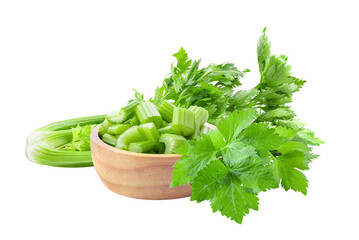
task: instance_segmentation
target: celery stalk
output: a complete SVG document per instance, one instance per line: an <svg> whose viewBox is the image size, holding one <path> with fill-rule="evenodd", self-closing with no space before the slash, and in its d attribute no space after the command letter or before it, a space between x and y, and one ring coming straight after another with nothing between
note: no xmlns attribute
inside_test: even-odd
<svg viewBox="0 0 359 240"><path fill-rule="evenodd" d="M122 108L118 111L117 111L110 113L106 116L106 120L114 124L123 123L133 117L135 113L135 110L137 106L140 102L138 101L133 101L123 108Z"/></svg>
<svg viewBox="0 0 359 240"><path fill-rule="evenodd" d="M108 128L107 133L113 135L119 135L121 134L129 128L132 126L129 124L115 124L117 125L113 125Z"/></svg>
<svg viewBox="0 0 359 240"><path fill-rule="evenodd" d="M192 140L196 140L199 135L200 137L202 125L197 121L195 121L195 130L191 137L189 138Z"/></svg>
<svg viewBox="0 0 359 240"><path fill-rule="evenodd" d="M207 110L201 107L196 106L192 106L188 109L191 111L195 114L195 120L200 124L198 125L202 125L206 123L208 119L209 115Z"/></svg>
<svg viewBox="0 0 359 240"><path fill-rule="evenodd" d="M138 130L138 126L132 126L131 128L127 129L124 133L119 136L115 145L115 147L120 149L127 150L128 150L129 144L135 142L143 141L146 139L143 139Z"/></svg>
<svg viewBox="0 0 359 240"><path fill-rule="evenodd" d="M106 133L102 136L102 141L112 146L115 146L117 139L117 137L113 135Z"/></svg>
<svg viewBox="0 0 359 240"><path fill-rule="evenodd" d="M154 123L151 122L149 123L142 124L138 126L138 130L143 139L145 139L153 142L157 145L159 142L159 133Z"/></svg>
<svg viewBox="0 0 359 240"><path fill-rule="evenodd" d="M100 124L99 131L99 136L101 137L106 133L108 129L111 125L111 123L106 120L104 122Z"/></svg>
<svg viewBox="0 0 359 240"><path fill-rule="evenodd" d="M142 141L140 142L130 143L129 146L129 151L134 152L141 153L145 153L155 149L157 146L154 142L150 141Z"/></svg>
<svg viewBox="0 0 359 240"><path fill-rule="evenodd" d="M152 122L157 126L155 127L160 128L162 126L163 122L163 120L160 114L157 109L157 108L153 103L149 102L143 102L139 104L136 109L136 114L141 124L146 123Z"/></svg>
<svg viewBox="0 0 359 240"><path fill-rule="evenodd" d="M165 101L164 100L160 106L159 106L158 110L163 119L168 122L172 122L173 112L175 105L172 103L166 100Z"/></svg>
<svg viewBox="0 0 359 240"><path fill-rule="evenodd" d="M160 142L161 142L165 144L165 149L164 154L170 154L175 153L175 150L184 144L187 140L185 137L177 135L167 133L160 135Z"/></svg>
<svg viewBox="0 0 359 240"><path fill-rule="evenodd" d="M140 125L140 122L137 116L136 115L131 119L130 123L132 126L136 125Z"/></svg>
<svg viewBox="0 0 359 240"><path fill-rule="evenodd" d="M106 115L96 115L98 116L93 116L71 119L52 123L31 132L27 139L26 148L25 152L28 159L33 162L40 164L61 167L80 167L91 166L93 165L90 151L71 151L61 150L61 147L71 142L73 138L73 130L70 128L74 128L78 126L82 127L82 126L99 124L105 120Z"/></svg>
<svg viewBox="0 0 359 240"><path fill-rule="evenodd" d="M174 133L172 128L172 124L170 124L166 125L166 126L159 129L158 128L158 132L160 135L166 133L172 133L170 134Z"/></svg>
<svg viewBox="0 0 359 240"><path fill-rule="evenodd" d="M191 111L183 108L177 107L175 107L173 113L172 128L175 134L180 135L187 137L192 135L194 133L195 127L195 114Z"/></svg>

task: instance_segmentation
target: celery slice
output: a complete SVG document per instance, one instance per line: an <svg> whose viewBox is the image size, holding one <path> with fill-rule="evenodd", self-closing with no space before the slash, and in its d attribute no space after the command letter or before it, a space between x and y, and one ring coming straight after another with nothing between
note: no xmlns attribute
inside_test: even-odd
<svg viewBox="0 0 359 240"><path fill-rule="evenodd" d="M187 137L192 135L194 133L195 129L195 114L191 111L183 108L177 107L175 107L173 113L172 128L175 134L180 135Z"/></svg>
<svg viewBox="0 0 359 240"><path fill-rule="evenodd" d="M139 142L131 143L129 145L129 151L139 153L145 153L155 149L157 146L154 142L150 141L143 141Z"/></svg>
<svg viewBox="0 0 359 240"><path fill-rule="evenodd" d="M121 134L129 128L132 126L129 124L115 124L117 125L113 125L108 128L107 133L113 135L119 135Z"/></svg>
<svg viewBox="0 0 359 240"><path fill-rule="evenodd" d="M138 130L138 126L133 126L128 129L121 135L119 136L115 145L115 147L120 149L127 150L128 150L129 144L135 142L143 141L146 140L142 138Z"/></svg>
<svg viewBox="0 0 359 240"><path fill-rule="evenodd" d="M163 119L168 122L172 122L173 112L175 105L172 103L166 100L165 101L164 100L160 106L159 106L158 110Z"/></svg>
<svg viewBox="0 0 359 240"><path fill-rule="evenodd" d="M151 122L149 123L142 124L138 126L138 130L142 138L153 142L157 145L158 145L160 136L156 127L154 123Z"/></svg>
<svg viewBox="0 0 359 240"><path fill-rule="evenodd" d="M158 132L160 135L166 133L172 133L170 134L174 133L172 128L172 124L170 124L166 125L166 126L159 129L158 128Z"/></svg>
<svg viewBox="0 0 359 240"><path fill-rule="evenodd" d="M157 108L153 103L149 102L143 102L139 104L136 109L136 114L141 124L146 123L153 122L156 126L158 128L162 127L163 121L163 120L160 114L157 109Z"/></svg>
<svg viewBox="0 0 359 240"><path fill-rule="evenodd" d="M100 124L98 134L99 132L99 136L101 137L106 133L108 129L111 125L111 123L106 120L104 122Z"/></svg>
<svg viewBox="0 0 359 240"><path fill-rule="evenodd" d="M136 115L131 119L130 123L132 126L136 125L140 125L140 122L137 116Z"/></svg>
<svg viewBox="0 0 359 240"><path fill-rule="evenodd" d="M192 140L196 140L199 135L200 137L202 126L199 122L195 121L195 130L191 137L189 138Z"/></svg>
<svg viewBox="0 0 359 240"><path fill-rule="evenodd" d="M209 115L207 110L201 107L196 106L192 106L188 109L191 111L195 114L195 120L201 125L202 125L207 122Z"/></svg>
<svg viewBox="0 0 359 240"><path fill-rule="evenodd" d="M117 136L111 135L112 134L105 133L102 137L102 141L103 141L108 144L112 146L115 146L117 140Z"/></svg>
<svg viewBox="0 0 359 240"><path fill-rule="evenodd" d="M165 149L164 154L170 154L174 153L176 149L183 145L187 140L185 137L177 135L167 133L160 135L160 142L164 143L165 145Z"/></svg>
<svg viewBox="0 0 359 240"><path fill-rule="evenodd" d="M123 108L122 108L118 111L112 112L107 115L106 118L108 121L115 124L122 123L134 116L136 107L141 102L137 101L133 101Z"/></svg>

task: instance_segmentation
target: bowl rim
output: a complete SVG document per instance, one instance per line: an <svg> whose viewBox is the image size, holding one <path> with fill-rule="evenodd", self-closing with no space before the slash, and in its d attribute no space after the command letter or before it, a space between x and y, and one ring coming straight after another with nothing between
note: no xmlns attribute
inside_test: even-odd
<svg viewBox="0 0 359 240"><path fill-rule="evenodd" d="M91 132L90 137L90 141L94 142L101 147L113 152L121 154L125 154L131 156L138 156L152 158L162 158L166 159L171 158L179 158L182 156L178 154L163 154L143 153L137 153L119 149L109 145L102 141L98 135L98 133L100 125L97 125ZM207 123L204 124L212 129L217 129L214 125Z"/></svg>

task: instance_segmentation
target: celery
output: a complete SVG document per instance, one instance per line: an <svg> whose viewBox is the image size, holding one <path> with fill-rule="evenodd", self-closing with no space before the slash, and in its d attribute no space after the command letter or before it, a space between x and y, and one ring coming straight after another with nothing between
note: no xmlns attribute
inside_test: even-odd
<svg viewBox="0 0 359 240"><path fill-rule="evenodd" d="M132 126L119 136L115 145L115 147L120 149L127 150L128 150L129 144L135 142L137 142L145 140L145 139L142 138L138 130L138 126Z"/></svg>
<svg viewBox="0 0 359 240"><path fill-rule="evenodd" d="M106 118L108 121L114 124L120 123L124 123L127 120L134 116L136 107L141 102L137 101L132 101L132 102L123 108L122 108L118 111L113 112L108 114Z"/></svg>
<svg viewBox="0 0 359 240"><path fill-rule="evenodd" d="M175 153L173 152L187 141L187 140L185 137L177 135L167 133L160 135L160 142L164 143L165 145L165 149L164 154L170 154Z"/></svg>
<svg viewBox="0 0 359 240"><path fill-rule="evenodd" d="M99 129L99 136L101 137L106 133L108 129L111 125L111 123L106 120L104 122L100 124Z"/></svg>
<svg viewBox="0 0 359 240"><path fill-rule="evenodd" d="M206 123L208 119L209 115L207 110L201 107L196 106L192 106L188 109L191 111L195 114L195 120L200 124L198 125L202 125Z"/></svg>
<svg viewBox="0 0 359 240"><path fill-rule="evenodd" d="M113 135L106 133L102 136L102 141L103 141L108 144L112 146L115 146L117 139L117 137Z"/></svg>
<svg viewBox="0 0 359 240"><path fill-rule="evenodd" d="M198 123L200 122L195 121L195 130L191 137L190 138L190 139L194 140L198 139L196 138L201 135L201 131L202 125Z"/></svg>
<svg viewBox="0 0 359 240"><path fill-rule="evenodd" d="M157 108L153 103L149 102L143 102L139 104L136 109L136 114L141 124L146 123L152 122L157 126L155 127L160 128L162 126L163 122L163 120L160 114L157 109Z"/></svg>
<svg viewBox="0 0 359 240"><path fill-rule="evenodd" d="M137 116L136 115L131 119L130 123L132 126L137 125L141 124L140 123L140 122Z"/></svg>
<svg viewBox="0 0 359 240"><path fill-rule="evenodd" d="M117 125L113 125L108 128L107 133L113 135L119 135L121 134L129 128L132 126L129 124L115 124Z"/></svg>
<svg viewBox="0 0 359 240"><path fill-rule="evenodd" d="M165 101L164 100L160 106L159 106L158 110L163 119L168 122L172 122L173 112L175 105L172 103L166 100Z"/></svg>
<svg viewBox="0 0 359 240"><path fill-rule="evenodd" d="M173 113L172 128L175 134L186 136L184 137L190 136L194 133L195 127L195 115L192 111L182 108L178 107L175 107Z"/></svg>
<svg viewBox="0 0 359 240"><path fill-rule="evenodd" d="M139 126L138 127L138 131L143 139L145 139L154 142L157 146L159 142L159 133L154 123L150 122L151 123L146 123Z"/></svg>
<svg viewBox="0 0 359 240"><path fill-rule="evenodd" d="M170 134L174 133L172 128L172 124L170 124L166 125L166 126L159 129L158 128L158 132L160 135L164 133L172 133Z"/></svg>
<svg viewBox="0 0 359 240"><path fill-rule="evenodd" d="M140 142L130 143L129 146L129 151L134 152L141 153L145 153L155 149L157 146L154 142L150 141L142 141Z"/></svg>
<svg viewBox="0 0 359 240"><path fill-rule="evenodd" d="M36 130L28 135L26 147L26 156L31 161L40 164L61 167L80 167L91 166L93 165L90 150L82 151L69 151L61 149L63 147L67 144L71 143L76 129L70 129L78 126L82 127L88 125L92 125L99 124L105 120L106 115L96 115L98 116L93 116L71 119L52 123ZM84 140L85 145L89 143Z"/></svg>

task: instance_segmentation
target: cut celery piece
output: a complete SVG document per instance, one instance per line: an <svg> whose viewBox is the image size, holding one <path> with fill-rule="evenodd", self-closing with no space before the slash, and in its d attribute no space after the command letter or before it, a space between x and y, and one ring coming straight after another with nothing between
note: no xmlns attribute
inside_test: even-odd
<svg viewBox="0 0 359 240"><path fill-rule="evenodd" d="M167 133L160 135L160 142L164 143L165 145L165 149L164 154L170 154L174 153L176 149L183 145L187 140L185 137L177 135Z"/></svg>
<svg viewBox="0 0 359 240"><path fill-rule="evenodd" d="M158 110L163 119L168 122L172 122L173 112L175 105L172 103L166 100L165 99L159 107Z"/></svg>
<svg viewBox="0 0 359 240"><path fill-rule="evenodd" d="M152 122L156 125L157 129L158 128L162 127L163 121L163 120L160 114L157 109L157 108L153 103L149 102L143 102L137 106L136 110L136 114L141 124Z"/></svg>
<svg viewBox="0 0 359 240"><path fill-rule="evenodd" d="M142 124L138 126L138 130L142 138L153 142L157 145L159 142L159 138L160 136L156 127L154 123L151 122L149 123Z"/></svg>
<svg viewBox="0 0 359 240"><path fill-rule="evenodd" d="M106 133L108 129L111 125L111 123L106 120L104 120L104 122L100 124L98 134L99 132L99 136L101 137Z"/></svg>
<svg viewBox="0 0 359 240"><path fill-rule="evenodd" d="M132 126L129 124L115 124L117 125L113 125L108 128L107 133L113 135L119 135L121 134L129 128Z"/></svg>
<svg viewBox="0 0 359 240"><path fill-rule="evenodd" d="M196 106L192 106L188 109L191 111L195 114L195 120L201 125L202 125L207 122L209 115L207 110L201 107Z"/></svg>
<svg viewBox="0 0 359 240"><path fill-rule="evenodd" d="M137 106L140 102L138 101L133 101L123 108L122 108L118 111L113 112L108 114L106 118L108 121L114 124L123 123L127 120L131 118L135 114L135 110Z"/></svg>
<svg viewBox="0 0 359 240"><path fill-rule="evenodd" d="M192 140L196 140L199 135L200 137L202 126L204 126L198 123L200 122L195 121L195 130L191 137L189 138Z"/></svg>
<svg viewBox="0 0 359 240"><path fill-rule="evenodd" d="M140 122L137 116L136 115L131 119L130 123L132 126L136 125L140 125Z"/></svg>
<svg viewBox="0 0 359 240"><path fill-rule="evenodd" d="M154 142L150 141L143 141L139 142L131 143L129 145L129 151L139 153L145 153L155 149L157 146Z"/></svg>
<svg viewBox="0 0 359 240"><path fill-rule="evenodd" d="M170 134L174 133L172 128L172 124L170 124L166 125L166 126L159 129L158 128L158 132L160 135L166 133L172 133Z"/></svg>
<svg viewBox="0 0 359 240"><path fill-rule="evenodd" d="M132 126L119 136L115 145L115 147L120 149L127 150L128 150L129 145L130 143L143 141L146 140L142 138L138 130L138 126Z"/></svg>
<svg viewBox="0 0 359 240"><path fill-rule="evenodd" d="M180 135L187 137L192 135L194 133L195 129L195 114L191 111L183 108L177 107L175 107L173 113L172 128L175 134Z"/></svg>
<svg viewBox="0 0 359 240"><path fill-rule="evenodd" d="M115 146L117 140L117 136L112 135L107 133L105 133L102 137L102 141L112 146Z"/></svg>

